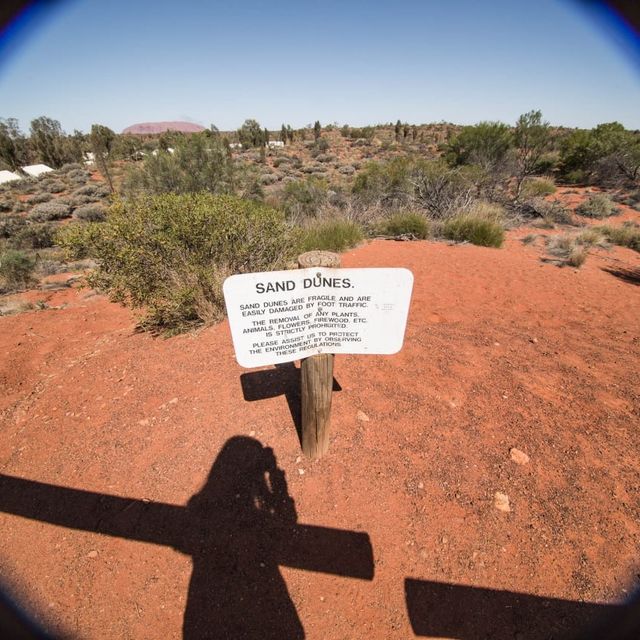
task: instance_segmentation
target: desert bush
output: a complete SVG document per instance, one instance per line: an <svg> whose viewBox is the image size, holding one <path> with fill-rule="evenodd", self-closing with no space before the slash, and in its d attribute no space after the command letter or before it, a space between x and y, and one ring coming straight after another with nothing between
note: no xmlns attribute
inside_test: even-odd
<svg viewBox="0 0 640 640"><path fill-rule="evenodd" d="M355 168L351 165L346 165L342 166L338 169L339 173L343 174L344 175L353 175L355 172Z"/></svg>
<svg viewBox="0 0 640 640"><path fill-rule="evenodd" d="M260 176L260 180L261 184L266 185L274 184L274 183L278 182L278 175L274 174L264 174Z"/></svg>
<svg viewBox="0 0 640 640"><path fill-rule="evenodd" d="M44 191L43 193L39 193L32 195L27 199L27 203L32 204L37 204L49 201L53 199L53 195Z"/></svg>
<svg viewBox="0 0 640 640"><path fill-rule="evenodd" d="M557 262L560 266L572 266L578 268L585 262L588 254L588 247L584 246L577 242L577 238L573 238L566 235L546 237L546 249L549 254L559 259Z"/></svg>
<svg viewBox="0 0 640 640"><path fill-rule="evenodd" d="M613 244L630 248L636 251L640 252L640 226L633 223L626 223L619 227L605 226L596 227L595 230L600 232Z"/></svg>
<svg viewBox="0 0 640 640"><path fill-rule="evenodd" d="M324 163L326 163L331 162L335 160L335 156L334 156L330 154L318 154L315 158L317 162ZM321 138L322 141L325 138Z"/></svg>
<svg viewBox="0 0 640 640"><path fill-rule="evenodd" d="M423 214L420 213L407 211L408 212L399 212L392 215L378 224L376 231L383 235L396 237L401 236L411 236L417 239L427 239L430 235L430 224Z"/></svg>
<svg viewBox="0 0 640 640"><path fill-rule="evenodd" d="M9 212L13 210L14 206L14 201L10 199L4 198L0 200L0 213Z"/></svg>
<svg viewBox="0 0 640 640"><path fill-rule="evenodd" d="M36 205L28 215L29 219L34 221L41 222L64 219L71 215L71 207L65 203L55 200L54 201L46 202Z"/></svg>
<svg viewBox="0 0 640 640"><path fill-rule="evenodd" d="M80 206L98 201L100 200L92 196L77 195L73 195L69 196L58 198L57 202L62 202L69 205L73 210Z"/></svg>
<svg viewBox="0 0 640 640"><path fill-rule="evenodd" d="M54 245L55 231L55 226L50 223L40 223L38 224L29 224L21 228L11 240L11 245L16 248L23 249L41 249L50 247Z"/></svg>
<svg viewBox="0 0 640 640"><path fill-rule="evenodd" d="M90 173L84 169L80 168L70 170L67 174L67 178L71 181L75 183L80 183L84 184L86 182L90 179Z"/></svg>
<svg viewBox="0 0 640 640"><path fill-rule="evenodd" d="M491 247L500 247L504 240L504 230L503 226L492 220L477 215L467 214L462 214L450 218L444 221L442 228L442 233L445 238L458 242L469 242L476 245Z"/></svg>
<svg viewBox="0 0 640 640"><path fill-rule="evenodd" d="M177 141L173 154L165 152L147 156L142 167L133 168L126 177L124 183L125 192L134 195L140 193L152 194L171 193L186 193L207 192L217 194L233 193L236 186L237 170L223 143L218 138L209 138L199 135L184 136Z"/></svg>
<svg viewBox="0 0 640 640"><path fill-rule="evenodd" d="M73 215L74 218L87 222L103 222L106 218L106 213L104 207L98 204L86 204L78 207L74 210Z"/></svg>
<svg viewBox="0 0 640 640"><path fill-rule="evenodd" d="M328 220L317 221L303 229L300 244L300 251L323 250L339 252L355 246L363 240L363 232L361 227L357 223L342 219L326 219Z"/></svg>
<svg viewBox="0 0 640 640"><path fill-rule="evenodd" d="M582 216L594 218L603 218L617 215L620 211L618 207L615 204L606 194L599 193L590 196L587 200L583 202L576 208L576 212Z"/></svg>
<svg viewBox="0 0 640 640"><path fill-rule="evenodd" d="M554 224L573 224L574 220L568 208L563 205L560 201L554 200L550 202L542 198L538 197L527 200L522 203L519 209L520 212L527 217L540 218L549 228L553 228Z"/></svg>
<svg viewBox="0 0 640 640"><path fill-rule="evenodd" d="M286 225L283 213L262 204L233 197L202 193L177 195L143 196L114 203L104 224L78 223L66 226L60 233L59 242L72 260L90 256L99 260L99 266L89 277L89 284L108 292L115 300L146 310L142 326L166 332L173 332L220 319L225 311L221 288L224 278L232 273L262 271L283 267L296 249L297 240L294 231Z"/></svg>
<svg viewBox="0 0 640 640"><path fill-rule="evenodd" d="M21 251L11 249L0 254L0 279L2 279L4 289L9 291L26 287L34 282L33 274L35 266L35 262Z"/></svg>
<svg viewBox="0 0 640 640"><path fill-rule="evenodd" d="M0 220L0 238L10 238L14 236L26 225L26 221L24 217L15 215L11 215L7 216L3 216Z"/></svg>
<svg viewBox="0 0 640 640"><path fill-rule="evenodd" d="M67 163L62 166L58 171L59 173L68 175L71 177L70 173L80 171L78 170L84 171L82 165L78 163Z"/></svg>
<svg viewBox="0 0 640 640"><path fill-rule="evenodd" d="M67 189L66 185L62 182L58 180L49 181L42 183L41 187L47 192L53 194L61 193Z"/></svg>
<svg viewBox="0 0 640 640"><path fill-rule="evenodd" d="M575 242L580 245L591 247L592 246L606 247L608 244L606 238L602 232L592 228L584 231L575 238Z"/></svg>
<svg viewBox="0 0 640 640"><path fill-rule="evenodd" d="M396 158L388 162L368 163L355 179L352 192L363 206L377 205L388 208L404 208L409 206L423 209L432 219L443 219L468 208L476 197L479 170L472 167L463 167L452 169L440 161L429 161L406 158Z"/></svg>
<svg viewBox="0 0 640 640"><path fill-rule="evenodd" d="M34 194L37 190L37 184L33 178L27 178L23 179L10 182L12 190L16 193L23 195Z"/></svg>
<svg viewBox="0 0 640 640"><path fill-rule="evenodd" d="M520 199L525 200L550 195L556 192L556 188L552 180L541 178L536 178L534 179L528 179L523 182L520 194Z"/></svg>
<svg viewBox="0 0 640 640"><path fill-rule="evenodd" d="M73 191L72 196L86 196L94 198L100 198L108 196L111 193L107 186L99 183L90 183L78 188Z"/></svg>
<svg viewBox="0 0 640 640"><path fill-rule="evenodd" d="M326 203L328 199L328 185L324 180L314 177L309 177L302 180L298 180L286 183L282 196L283 207L288 217L295 220L308 217L316 217L319 211Z"/></svg>

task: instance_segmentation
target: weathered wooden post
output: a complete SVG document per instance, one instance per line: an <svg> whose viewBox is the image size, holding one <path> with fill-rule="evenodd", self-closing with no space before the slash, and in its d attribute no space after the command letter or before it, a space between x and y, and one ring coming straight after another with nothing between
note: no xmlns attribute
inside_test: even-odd
<svg viewBox="0 0 640 640"><path fill-rule="evenodd" d="M304 358L301 362L301 415L302 447L304 454L310 458L319 459L327 452L329 444L330 418L332 397L334 354L319 354ZM300 255L297 260L299 268L327 267L338 268L342 265L339 254L325 251L311 251Z"/></svg>

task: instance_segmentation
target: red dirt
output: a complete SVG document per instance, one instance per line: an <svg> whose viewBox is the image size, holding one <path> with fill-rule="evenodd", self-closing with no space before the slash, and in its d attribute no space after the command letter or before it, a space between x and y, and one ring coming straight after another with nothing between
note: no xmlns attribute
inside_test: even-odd
<svg viewBox="0 0 640 640"><path fill-rule="evenodd" d="M377 240L344 255L344 266L403 266L414 271L415 285L404 350L394 356L338 356L330 455L314 463L303 458L284 390L295 390L295 371L269 368L265 374L243 370L235 362L227 323L167 340L136 332L132 313L83 288L40 294L60 308L0 318L1 445L0 548L3 577L49 627L79 638L180 638L185 617L185 637L244 637L275 637L311 639L436 637L475 638L548 638L594 614L592 603L619 602L637 585L640 509L639 287L628 274L640 268L640 256L627 249L594 250L580 271L541 263L541 247L521 244L515 231L501 250L425 242L399 243ZM276 566L280 546L291 555L295 513L269 457L254 441L273 449L301 523L369 534L376 574L371 581ZM321 564L341 556L346 574L366 571L354 533L345 547L316 551ZM273 512L244 502L248 482L260 483L270 467ZM130 499L122 502L23 483L5 476ZM493 505L495 492L508 494L512 511L502 512ZM509 458L512 446L528 454L530 462L520 466ZM170 541L186 553L129 537ZM241 380L246 384L265 399L245 401ZM187 510L163 508L154 503L184 506L200 491ZM28 511L43 522L13 514ZM109 528L125 538L96 533Z"/></svg>

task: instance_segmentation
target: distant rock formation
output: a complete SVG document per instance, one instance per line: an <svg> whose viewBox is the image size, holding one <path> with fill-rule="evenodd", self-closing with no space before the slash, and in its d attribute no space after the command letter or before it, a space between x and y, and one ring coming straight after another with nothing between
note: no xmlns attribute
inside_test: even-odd
<svg viewBox="0 0 640 640"><path fill-rule="evenodd" d="M123 130L122 134L136 134L140 135L159 134L168 131L174 131L186 133L194 133L204 131L205 127L194 123L178 121L164 121L162 122L148 122L135 124L128 127Z"/></svg>

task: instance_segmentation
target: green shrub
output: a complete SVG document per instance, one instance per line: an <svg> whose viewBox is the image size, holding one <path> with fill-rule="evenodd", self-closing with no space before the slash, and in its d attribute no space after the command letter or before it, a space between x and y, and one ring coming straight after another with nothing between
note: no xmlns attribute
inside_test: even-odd
<svg viewBox="0 0 640 640"><path fill-rule="evenodd" d="M50 223L45 223L41 224L30 224L20 229L11 242L14 247L22 249L41 249L50 247L54 245L55 231L55 226Z"/></svg>
<svg viewBox="0 0 640 640"><path fill-rule="evenodd" d="M16 215L12 215L0 218L0 238L10 238L14 236L26 225L26 221L24 217Z"/></svg>
<svg viewBox="0 0 640 640"><path fill-rule="evenodd" d="M196 194L145 196L117 202L110 208L106 223L79 223L68 225L59 233L59 242L72 260L90 256L96 258L100 265L89 277L89 284L106 291L116 300L146 311L142 326L171 333L196 325L215 321L223 317L224 307L221 287L224 279L232 273L262 271L283 267L296 250L297 238L286 224L282 213L259 203L234 197L202 193Z"/></svg>
<svg viewBox="0 0 640 640"><path fill-rule="evenodd" d="M379 232L384 235L396 237L405 235L412 236L417 239L427 239L430 235L430 224L423 214L412 212L399 212L382 221L379 226Z"/></svg>
<svg viewBox="0 0 640 640"><path fill-rule="evenodd" d="M8 250L0 254L0 276L4 284L4 288L10 290L27 287L34 282L33 274L35 266L35 262L21 251L13 250Z"/></svg>
<svg viewBox="0 0 640 640"><path fill-rule="evenodd" d="M535 179L530 179L525 181L522 187L520 198L522 200L550 195L556 192L555 184L551 180L540 178Z"/></svg>
<svg viewBox="0 0 640 640"><path fill-rule="evenodd" d="M300 245L301 252L316 250L323 250L339 252L355 246L363 240L363 232L361 227L354 222L341 219L330 219L316 222L303 230Z"/></svg>
<svg viewBox="0 0 640 640"><path fill-rule="evenodd" d="M106 215L104 207L98 204L86 204L78 207L74 210L73 217L86 222L101 222L106 219Z"/></svg>
<svg viewBox="0 0 640 640"><path fill-rule="evenodd" d="M26 199L29 204L37 204L51 201L54 197L50 193L45 192L41 193L37 193Z"/></svg>
<svg viewBox="0 0 640 640"><path fill-rule="evenodd" d="M573 224L574 222L572 215L569 209L562 204L559 200L554 200L550 202L542 198L532 198L523 202L520 208L521 213L528 217L540 217L547 228L553 228L554 224Z"/></svg>
<svg viewBox="0 0 640 640"><path fill-rule="evenodd" d="M287 183L283 191L282 198L283 206L288 217L294 219L310 217L316 217L320 209L327 203L328 197L328 186L325 180L315 177L309 177L302 180L298 180Z"/></svg>
<svg viewBox="0 0 640 640"><path fill-rule="evenodd" d="M53 200L55 201L46 202L36 205L28 215L29 220L41 222L64 219L71 215L71 208L69 205L59 201Z"/></svg>
<svg viewBox="0 0 640 640"><path fill-rule="evenodd" d="M58 180L49 181L42 183L42 188L46 191L50 193L55 194L60 193L66 190L66 185L62 182Z"/></svg>
<svg viewBox="0 0 640 640"><path fill-rule="evenodd" d="M463 214L448 219L444 222L442 231L445 238L458 242L469 242L476 245L491 247L500 247L504 240L504 230L503 226L496 222L476 215Z"/></svg>
<svg viewBox="0 0 640 640"><path fill-rule="evenodd" d="M605 194L599 193L591 196L576 208L576 212L582 216L600 219L618 214L620 210L610 198Z"/></svg>
<svg viewBox="0 0 640 640"><path fill-rule="evenodd" d="M95 198L100 198L108 196L110 192L109 188L105 185L98 183L90 183L78 188L73 192L72 196L85 196Z"/></svg>

